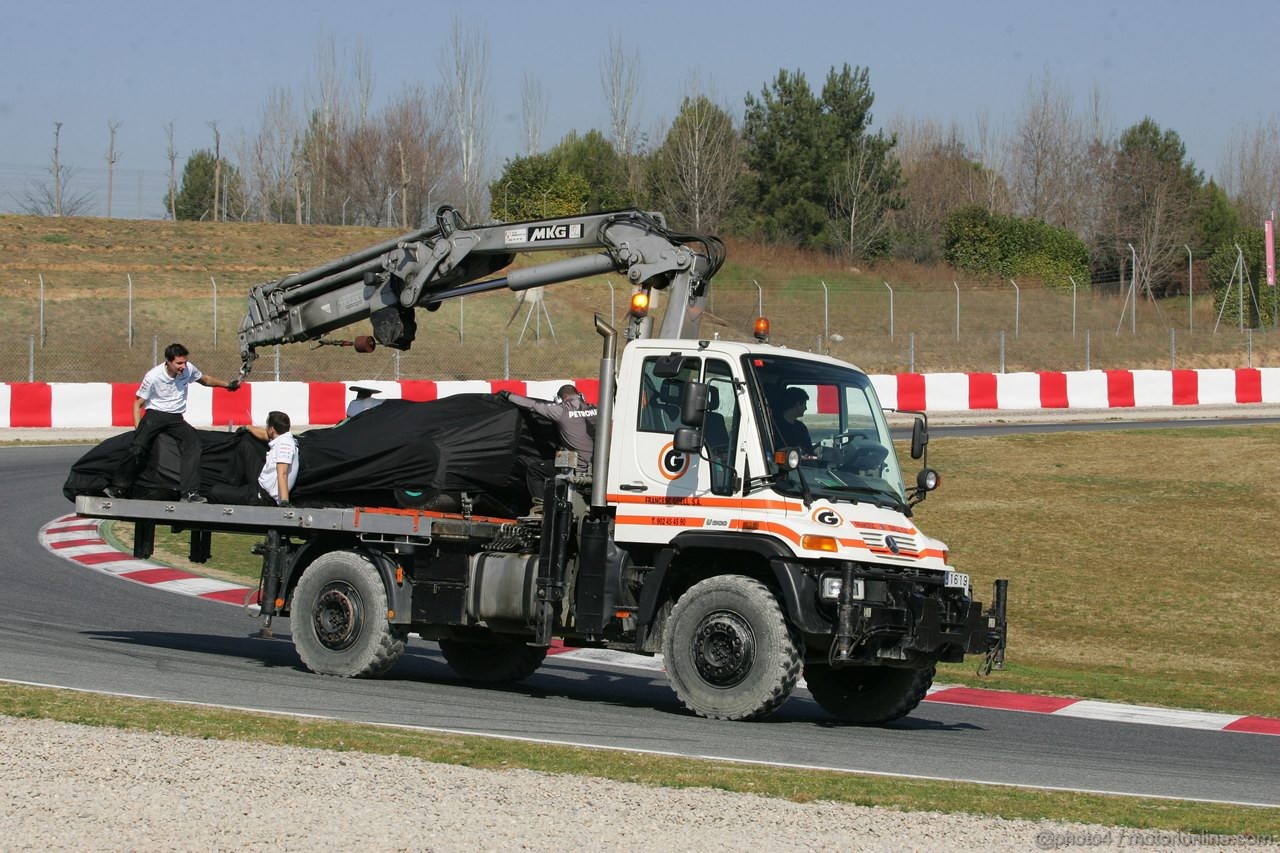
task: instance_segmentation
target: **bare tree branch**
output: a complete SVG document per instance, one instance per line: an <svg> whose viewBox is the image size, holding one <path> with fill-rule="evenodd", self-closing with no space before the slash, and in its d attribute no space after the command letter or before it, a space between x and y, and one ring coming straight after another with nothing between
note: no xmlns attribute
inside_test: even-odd
<svg viewBox="0 0 1280 853"><path fill-rule="evenodd" d="M107 192L106 215L109 219L112 215L113 178L114 166L118 161L120 155L115 146L117 132L122 122L116 120L108 120L109 144L105 158L107 162Z"/></svg>
<svg viewBox="0 0 1280 853"><path fill-rule="evenodd" d="M475 220L486 207L484 197L487 184L485 178L489 125L492 107L488 94L489 70L489 49L487 37L483 31L465 29L460 18L455 17L442 63L442 70L451 118L456 134L457 149L460 162L463 196L463 215L469 220Z"/></svg>
<svg viewBox="0 0 1280 853"><path fill-rule="evenodd" d="M525 156L533 156L540 152L542 130L546 121L548 108L545 91L540 80L532 74L526 73L522 81L522 116L525 139Z"/></svg>

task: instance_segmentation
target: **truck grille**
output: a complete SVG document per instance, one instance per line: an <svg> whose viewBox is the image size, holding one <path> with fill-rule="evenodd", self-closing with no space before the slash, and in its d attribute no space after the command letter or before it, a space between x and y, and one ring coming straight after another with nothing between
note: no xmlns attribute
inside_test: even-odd
<svg viewBox="0 0 1280 853"><path fill-rule="evenodd" d="M907 561L918 559L919 551L919 545L916 537L898 533L889 533L865 529L858 532L875 555L891 560L896 559ZM898 554L894 554L885 541L887 536L892 536L898 548Z"/></svg>

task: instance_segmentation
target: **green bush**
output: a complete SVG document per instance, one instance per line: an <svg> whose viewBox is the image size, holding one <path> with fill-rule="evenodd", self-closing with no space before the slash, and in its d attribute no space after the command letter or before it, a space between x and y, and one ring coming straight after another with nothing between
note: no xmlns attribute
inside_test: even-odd
<svg viewBox="0 0 1280 853"><path fill-rule="evenodd" d="M945 259L957 268L974 274L996 276L1002 278L1033 278L1055 287L1069 288L1073 277L1079 286L1089 286L1088 248L1073 232L1048 225L1042 221L993 214L980 206L968 206L955 211L947 220L945 226Z"/></svg>
<svg viewBox="0 0 1280 853"><path fill-rule="evenodd" d="M1246 271L1244 286L1244 327L1249 328L1271 327L1275 322L1276 300L1274 289L1266 285L1265 270L1265 240L1263 229L1242 229L1224 241L1210 257L1208 268L1209 279L1214 292L1215 314L1220 313L1222 323L1231 326L1239 326L1241 300L1239 291L1240 277L1234 276L1237 260L1237 244L1243 254Z"/></svg>

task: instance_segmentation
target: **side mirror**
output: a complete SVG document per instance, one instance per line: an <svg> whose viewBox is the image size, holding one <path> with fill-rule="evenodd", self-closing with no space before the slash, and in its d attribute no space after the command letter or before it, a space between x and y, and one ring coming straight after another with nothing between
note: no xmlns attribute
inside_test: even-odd
<svg viewBox="0 0 1280 853"><path fill-rule="evenodd" d="M691 427L701 427L704 422L710 394L710 387L705 383L691 381L684 384L681 394L680 406L682 423Z"/></svg>
<svg viewBox="0 0 1280 853"><path fill-rule="evenodd" d="M703 437L700 429L687 427L680 427L675 430L673 438L673 449L681 453L696 455L700 453L703 443Z"/></svg>
<svg viewBox="0 0 1280 853"><path fill-rule="evenodd" d="M923 456L929 440L927 427L923 418L916 418L914 422L912 434L910 455L912 459L919 459Z"/></svg>

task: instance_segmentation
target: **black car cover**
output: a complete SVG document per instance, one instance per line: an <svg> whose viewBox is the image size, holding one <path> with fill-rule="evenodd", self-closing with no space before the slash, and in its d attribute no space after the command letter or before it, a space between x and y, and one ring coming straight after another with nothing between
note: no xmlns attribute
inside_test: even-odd
<svg viewBox="0 0 1280 853"><path fill-rule="evenodd" d="M409 506L445 510L458 510L465 493L477 512L510 515L525 511L531 502L525 483L526 467L554 454L554 430L546 420L492 395L469 394L428 402L389 400L332 428L314 429L298 435L299 473L290 497L300 505L352 506ZM201 469L204 487L218 482L232 485L255 481L265 459L266 445L243 430L232 433L198 430L203 453ZM71 501L79 494L100 494L129 448L132 431L104 441L74 464L63 492ZM164 435L158 437L147 465L140 472L131 494L136 497L164 499L176 496L179 462L176 442Z"/></svg>

